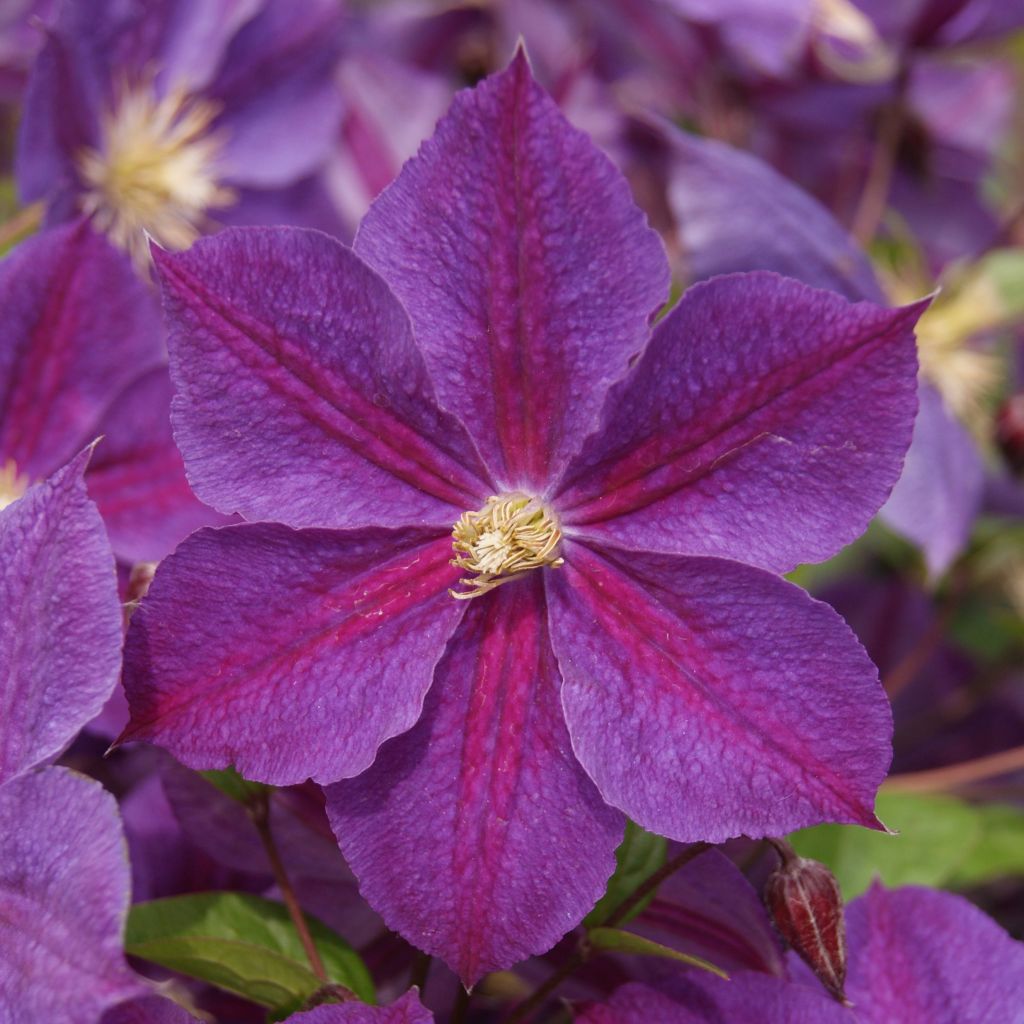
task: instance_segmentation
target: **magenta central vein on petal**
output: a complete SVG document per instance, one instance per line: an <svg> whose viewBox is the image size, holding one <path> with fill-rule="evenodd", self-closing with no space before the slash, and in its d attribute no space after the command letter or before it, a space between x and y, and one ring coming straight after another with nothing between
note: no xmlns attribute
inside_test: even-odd
<svg viewBox="0 0 1024 1024"><path fill-rule="evenodd" d="M676 674L686 679L702 700L700 712L715 711L714 717L727 730L740 736L743 740L774 751L793 764L808 781L808 789L823 787L835 797L840 805L849 808L855 819L863 810L851 802L841 782L826 763L821 761L808 748L795 752L769 732L764 721L752 718L738 706L725 704L715 691L714 680L706 682L663 645L659 635L672 636L678 629L678 620L668 613L662 623L645 616L629 617L629 609L634 602L619 603L606 601L600 588L583 567L585 560L577 558L573 563L585 588L577 591L594 610L595 622L609 615L615 619L623 633L632 635L640 642L629 644L630 648L645 646L673 668L668 678ZM640 608L646 603L668 612L667 608L658 596L656 583L645 588L644 594L648 600L639 599L634 603ZM600 559L608 571L615 573L627 589L637 589L632 579L605 559ZM696 655L702 650L691 636L680 637ZM685 688L677 688L685 696Z"/></svg>
<svg viewBox="0 0 1024 1024"><path fill-rule="evenodd" d="M837 369L840 363L856 365L855 357L868 358L870 345L888 335L886 327L845 350L834 360L816 366L775 390L763 401L742 408L721 424L714 432L666 451L661 450L666 437L657 435L632 450L627 458L622 460L597 497L588 496L589 487L584 484L584 495L576 501L558 505L563 521L575 525L594 524L645 508L713 473L717 468L760 440L777 436L777 430L759 430L752 436L740 439L721 453L687 471L673 466L680 458L694 453L722 438L739 425L753 425L757 414L780 404L787 414L773 426L777 428L801 411L801 406L790 398L789 403L783 402L795 390ZM642 483L656 473L670 473L674 470L679 475L648 491ZM774 372L776 380L786 376L798 363L794 362ZM576 488L576 481L562 488L563 492Z"/></svg>
<svg viewBox="0 0 1024 1024"><path fill-rule="evenodd" d="M243 344L233 348L234 354L268 386L293 399L293 406L310 422L366 460L413 487L458 507L475 503L485 486L463 470L457 462L427 443L422 436L382 408L369 402L351 388L345 396L327 396L319 388L326 386L326 379L317 376L317 368L305 361L299 350L285 339L275 340L267 326L250 317L239 318L190 274L168 260L163 273L192 292L232 330L223 337L253 342L257 350L273 362L268 364L248 356ZM287 370L290 376L284 377L272 371L276 366ZM322 414L314 416L311 409L316 406L324 407ZM294 381L299 387L291 390L287 381Z"/></svg>

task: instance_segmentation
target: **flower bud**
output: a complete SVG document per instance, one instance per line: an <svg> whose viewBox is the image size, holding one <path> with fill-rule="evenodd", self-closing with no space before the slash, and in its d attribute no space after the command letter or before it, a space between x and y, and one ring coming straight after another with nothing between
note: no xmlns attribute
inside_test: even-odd
<svg viewBox="0 0 1024 1024"><path fill-rule="evenodd" d="M1024 474L1024 392L1018 392L1007 399L999 409L996 420L996 440L1005 460L1016 474Z"/></svg>
<svg viewBox="0 0 1024 1024"><path fill-rule="evenodd" d="M780 934L812 969L832 996L845 1005L846 947L843 902L838 883L830 871L818 862L798 857L789 845L776 844L783 856L781 864L767 880L764 892L765 903Z"/></svg>

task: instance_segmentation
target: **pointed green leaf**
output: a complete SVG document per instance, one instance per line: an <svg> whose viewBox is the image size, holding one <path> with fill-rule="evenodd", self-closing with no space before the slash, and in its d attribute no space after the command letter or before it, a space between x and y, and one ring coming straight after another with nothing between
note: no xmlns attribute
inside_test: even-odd
<svg viewBox="0 0 1024 1024"><path fill-rule="evenodd" d="M286 908L282 904L245 893L213 892L174 897L137 904L131 909L126 931L125 952L206 982L276 1011L299 1008L322 984L313 973ZM322 923L307 915L309 929L330 981L342 984L367 1003L375 1000L372 980L360 957L343 939Z"/></svg>
<svg viewBox="0 0 1024 1024"><path fill-rule="evenodd" d="M701 958L686 954L633 933L618 929L598 927L588 931L588 940L593 948L630 954L657 957L670 959L705 970L727 980L728 974L715 965Z"/></svg>

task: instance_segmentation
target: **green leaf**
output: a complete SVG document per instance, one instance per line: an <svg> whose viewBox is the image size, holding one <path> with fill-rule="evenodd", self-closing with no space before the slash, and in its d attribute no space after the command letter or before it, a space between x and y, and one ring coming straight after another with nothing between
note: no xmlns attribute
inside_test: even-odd
<svg viewBox="0 0 1024 1024"><path fill-rule="evenodd" d="M664 838L645 831L631 821L627 821L624 838L616 852L617 867L609 882L606 892L583 921L585 927L594 927L604 922L613 909L617 906L646 879L664 865L666 859L667 842ZM655 896L653 892L639 903L621 923L630 920L644 910Z"/></svg>
<svg viewBox="0 0 1024 1024"><path fill-rule="evenodd" d="M137 904L130 909L124 948L130 954L209 983L273 1010L298 1009L322 984L309 967L300 939L283 904L245 893L213 892L173 897ZM307 916L309 928L329 979L345 986L367 1003L376 1001L371 977L359 956L344 940L321 922Z"/></svg>
<svg viewBox="0 0 1024 1024"><path fill-rule="evenodd" d="M686 954L633 933L613 928L592 928L588 933L588 940L593 948L631 954L657 957L675 960L707 971L727 980L729 975L717 966L701 958Z"/></svg>
<svg viewBox="0 0 1024 1024"><path fill-rule="evenodd" d="M222 770L205 770L198 773L208 782L215 786L226 795L242 804L249 804L263 793L272 789L264 784L247 780L233 768L229 768Z"/></svg>
<svg viewBox="0 0 1024 1024"><path fill-rule="evenodd" d="M845 898L849 900L866 890L876 875L889 887L910 884L940 887L948 883L965 861L972 847L980 838L981 826L974 808L955 798L935 794L879 793L876 809L879 817L899 835L889 835L850 825L824 825L794 833L789 839L799 854L825 863L837 877Z"/></svg>
<svg viewBox="0 0 1024 1024"><path fill-rule="evenodd" d="M980 835L950 880L952 885L964 888L985 883L993 879L1008 876L1024 876L1024 811L1012 805L989 804L973 807L980 825Z"/></svg>

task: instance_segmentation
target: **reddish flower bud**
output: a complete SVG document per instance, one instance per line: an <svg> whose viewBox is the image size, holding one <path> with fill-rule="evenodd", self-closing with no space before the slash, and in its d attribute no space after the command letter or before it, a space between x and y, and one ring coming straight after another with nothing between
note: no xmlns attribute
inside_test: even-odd
<svg viewBox="0 0 1024 1024"><path fill-rule="evenodd" d="M996 419L996 439L1003 456L1016 474L1024 474L1024 392L1019 392L1009 397L1002 405Z"/></svg>
<svg viewBox="0 0 1024 1024"><path fill-rule="evenodd" d="M845 1005L846 947L843 902L838 883L830 871L820 863L797 856L788 845L776 844L783 857L782 863L768 879L764 892L765 903L780 934L812 969L832 996Z"/></svg>

